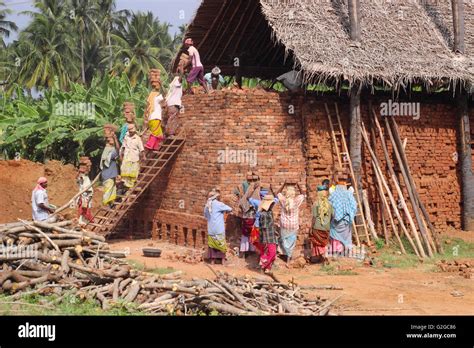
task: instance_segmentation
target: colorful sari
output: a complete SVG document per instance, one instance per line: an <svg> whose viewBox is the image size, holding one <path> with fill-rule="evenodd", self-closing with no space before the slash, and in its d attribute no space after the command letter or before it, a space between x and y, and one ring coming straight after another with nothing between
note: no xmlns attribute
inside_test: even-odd
<svg viewBox="0 0 474 348"><path fill-rule="evenodd" d="M103 200L103 205L107 205L115 201L116 197L116 191L115 178L111 178L106 180L103 182L104 189Z"/></svg>
<svg viewBox="0 0 474 348"><path fill-rule="evenodd" d="M250 242L260 254L263 254L264 248L263 244L260 241L260 233L259 228L258 228L254 226L251 231L250 238Z"/></svg>
<svg viewBox="0 0 474 348"><path fill-rule="evenodd" d="M121 176L123 180L124 184L127 188L132 188L135 186L138 176L140 168L140 163L136 161L131 161L126 158L124 158L124 160L121 166Z"/></svg>
<svg viewBox="0 0 474 348"><path fill-rule="evenodd" d="M222 234L218 235L208 235L208 259L212 260L216 259L220 259L224 260L226 255L227 247L226 241L225 238L225 234Z"/></svg>
<svg viewBox="0 0 474 348"><path fill-rule="evenodd" d="M242 233L240 245L240 251L243 252L254 251L253 245L250 241L250 236L255 222L255 218L243 218L242 221L242 226L241 231Z"/></svg>
<svg viewBox="0 0 474 348"><path fill-rule="evenodd" d="M153 119L148 122L148 125L150 133L151 133L147 142L145 145L146 148L152 150L158 150L162 141L164 140L162 127L161 126L161 120L157 119Z"/></svg>

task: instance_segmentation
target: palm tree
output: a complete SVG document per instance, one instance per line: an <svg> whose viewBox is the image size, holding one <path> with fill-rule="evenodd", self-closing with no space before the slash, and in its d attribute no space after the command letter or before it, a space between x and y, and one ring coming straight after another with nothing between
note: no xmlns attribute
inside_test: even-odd
<svg viewBox="0 0 474 348"><path fill-rule="evenodd" d="M2 8L6 6L4 2L0 0L0 44L2 47L6 47L3 37L4 37L8 38L12 30L13 31L19 30L18 29L17 25L13 22L5 20L7 14L11 13L11 10Z"/></svg>
<svg viewBox="0 0 474 348"><path fill-rule="evenodd" d="M56 80L61 88L67 88L71 81L75 80L79 72L77 68L78 56L75 47L74 32L72 22L67 18L64 10L65 0L42 0L36 2L35 6L40 12L24 12L33 17L31 22L26 29L21 32L19 39L13 47L18 57L22 57L18 73L18 78L17 82L28 88L39 87L49 87L53 86Z"/></svg>
<svg viewBox="0 0 474 348"><path fill-rule="evenodd" d="M79 32L80 40L81 75L83 84L86 84L85 57L86 35L97 35L100 39L102 35L100 27L96 24L96 19L99 15L96 1L92 0L70 0L70 4L72 12L72 18Z"/></svg>
<svg viewBox="0 0 474 348"><path fill-rule="evenodd" d="M151 68L160 68L165 75L166 72L162 63L171 58L172 41L167 31L169 26L168 24L160 24L157 18L155 18L151 12L144 13L138 12L117 25L112 32L111 36L115 51L115 62L112 70L114 74L118 75L125 70L133 86L145 76Z"/></svg>
<svg viewBox="0 0 474 348"><path fill-rule="evenodd" d="M118 23L124 22L122 21L131 15L130 11L124 10L116 11L116 4L115 0L98 0L98 11L102 18L99 25L101 29L104 34L104 38L103 45L108 47L108 58L109 60L108 64L109 70L112 70L113 64L113 50L111 40L111 32L113 27Z"/></svg>

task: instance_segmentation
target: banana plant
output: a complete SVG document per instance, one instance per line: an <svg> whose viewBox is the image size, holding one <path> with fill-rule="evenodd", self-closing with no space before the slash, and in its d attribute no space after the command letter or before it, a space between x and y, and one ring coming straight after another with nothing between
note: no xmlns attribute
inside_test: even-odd
<svg viewBox="0 0 474 348"><path fill-rule="evenodd" d="M113 77L107 76L101 79L94 79L89 89L78 83L71 83L69 91L60 90L58 83L54 83L49 89L42 91L43 97L35 99L27 95L20 86L15 86L10 96L3 95L0 100L0 151L8 153L11 158L19 153L22 158L41 161L50 158L61 160L70 163L77 163L78 158L82 155L98 157L103 144L103 124L112 123L119 125L123 123L122 106L125 101L135 102L137 118L142 118L148 91L145 83L138 83L133 87L125 73L120 76ZM83 112L76 106L87 106L87 113Z"/></svg>

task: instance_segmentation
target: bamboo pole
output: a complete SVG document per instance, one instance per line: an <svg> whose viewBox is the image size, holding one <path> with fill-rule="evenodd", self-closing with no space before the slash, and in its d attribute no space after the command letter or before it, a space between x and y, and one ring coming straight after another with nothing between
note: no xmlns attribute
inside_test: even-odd
<svg viewBox="0 0 474 348"><path fill-rule="evenodd" d="M53 214L50 215L50 217L57 215L57 214L66 209L82 194L88 190L97 182L100 177L100 173L101 174L100 172L91 183L91 184L87 186L87 187L80 191L70 199L67 203L55 210Z"/></svg>
<svg viewBox="0 0 474 348"><path fill-rule="evenodd" d="M376 114L374 110L372 110L373 115L377 128L379 132L383 150L387 163L388 168L393 182L401 201L402 206L409 222L418 245L422 250L423 248L419 239L418 232L416 226L410 213L402 191L400 187L400 184L393 168L393 165L389 155L387 145L383 136L382 129L379 122ZM409 187L409 184L405 172L402 168L402 174L405 181L412 205L414 213L421 231L423 238L427 244L428 255L432 258L433 253L429 244L426 239L426 235L423 235L423 232L419 214L417 208L417 206L412 193ZM393 136L390 130L388 132L394 146L394 151L399 162L401 168L400 157L393 140ZM387 117L384 121L388 122Z"/></svg>
<svg viewBox="0 0 474 348"><path fill-rule="evenodd" d="M380 192L380 195L382 203L385 208L394 233L398 241L403 254L406 254L406 251L404 247L399 234L398 235L398 230L394 221L394 219L390 209L390 207L385 196L383 187L382 180L378 171L375 167L375 165L373 161L372 162L373 165L379 192Z"/></svg>
<svg viewBox="0 0 474 348"><path fill-rule="evenodd" d="M417 256L422 258L426 258L423 248L419 249L415 244L408 231L398 210L397 204L383 175L380 165L377 158L374 153L369 143L369 140L364 128L362 128L362 136L367 145L369 152L372 157L374 168L378 173L380 179L386 191L395 214L396 215L401 227L408 239Z"/></svg>
<svg viewBox="0 0 474 348"><path fill-rule="evenodd" d="M429 215L419 195L408 164L408 160L402 146L399 132L395 121L392 116L392 128L386 118L386 126L389 130L389 135L393 135L393 141L394 149L398 150L394 153L400 155L399 163L402 170L402 176L404 173L404 179L407 186L408 193L413 195L414 201L417 208L419 208L429 228L420 229L423 237L427 236L425 240L429 246L429 238L434 238L436 246L437 247L433 249L443 253L443 248L433 225L431 224ZM422 220L422 226L425 226Z"/></svg>
<svg viewBox="0 0 474 348"><path fill-rule="evenodd" d="M400 151L400 155L401 155L410 184L414 191L414 194L421 211L430 230L437 246L438 250L443 254L443 249L442 244L439 239L436 230L432 224L429 215L423 202L420 197L415 185L411 171L408 165L408 160L404 151ZM398 129L397 124L392 116L391 121L392 131L397 145L400 150L401 144L401 140Z"/></svg>

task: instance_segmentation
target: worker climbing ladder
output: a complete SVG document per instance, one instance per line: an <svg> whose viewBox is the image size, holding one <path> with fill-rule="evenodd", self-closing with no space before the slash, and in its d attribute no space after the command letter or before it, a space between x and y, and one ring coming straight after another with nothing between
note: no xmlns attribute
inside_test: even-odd
<svg viewBox="0 0 474 348"><path fill-rule="evenodd" d="M329 123L331 133L331 137L333 142L339 167L341 169L350 173L353 185L355 198L357 203L357 212L353 224L354 236L359 247L364 240L370 247L371 241L361 199L355 178L352 163L348 149L344 131L340 118L337 102L335 105L335 111L333 115L330 111L328 104L325 102L325 107Z"/></svg>
<svg viewBox="0 0 474 348"><path fill-rule="evenodd" d="M138 176L136 184L133 188L129 189L125 195L121 197L113 203L112 207L106 206L102 207L94 217L94 222L87 225L87 228L93 232L99 233L103 235L107 235L113 232L117 225L137 201L138 199L159 174L172 159L184 144L186 138L182 133L177 136L166 138L161 145L158 151L148 153L147 159L141 162L140 167L140 172Z"/></svg>

